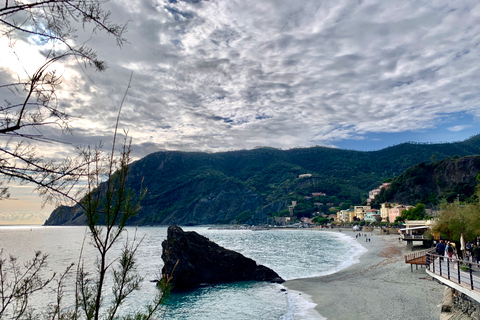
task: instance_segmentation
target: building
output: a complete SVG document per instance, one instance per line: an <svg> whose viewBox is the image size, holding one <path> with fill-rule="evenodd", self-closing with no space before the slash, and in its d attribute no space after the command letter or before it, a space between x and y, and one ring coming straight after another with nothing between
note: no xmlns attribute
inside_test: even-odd
<svg viewBox="0 0 480 320"><path fill-rule="evenodd" d="M407 210L413 206L408 206L397 204L394 207L389 209L389 222L391 223L395 222L396 218L401 216L401 214L403 210Z"/></svg>
<svg viewBox="0 0 480 320"><path fill-rule="evenodd" d="M383 183L382 185L377 188L370 191L369 192L369 198L367 199L367 203L371 203L375 198L381 191L383 189L387 190L389 188L390 184L391 183Z"/></svg>
<svg viewBox="0 0 480 320"><path fill-rule="evenodd" d="M337 213L337 221L340 222L349 222L350 216L350 209L346 210L342 210L338 212Z"/></svg>
<svg viewBox="0 0 480 320"><path fill-rule="evenodd" d="M390 203L386 202L388 203L383 203L381 204L380 213L382 220L382 222L389 222L389 210L399 204L394 203Z"/></svg>
<svg viewBox="0 0 480 320"><path fill-rule="evenodd" d="M327 216L329 219L333 219L333 221L337 221L337 215L335 214L330 214Z"/></svg>
<svg viewBox="0 0 480 320"><path fill-rule="evenodd" d="M274 221L276 225L286 225L292 222L292 217L274 217Z"/></svg>
<svg viewBox="0 0 480 320"><path fill-rule="evenodd" d="M312 174L302 174L297 177L299 178L305 178L312 177Z"/></svg>
<svg viewBox="0 0 480 320"><path fill-rule="evenodd" d="M368 210L371 210L371 206L354 206L354 214L356 218L356 220L362 220L364 219L364 215L366 214Z"/></svg>
<svg viewBox="0 0 480 320"><path fill-rule="evenodd" d="M326 196L326 194L322 192L316 192L311 194L313 195L311 196L315 197Z"/></svg>
<svg viewBox="0 0 480 320"><path fill-rule="evenodd" d="M356 218L355 211L351 210L349 212L348 222L352 222L355 221Z"/></svg>
<svg viewBox="0 0 480 320"><path fill-rule="evenodd" d="M364 220L369 223L377 222L377 217L381 217L380 212L379 210L375 209L370 209L369 211L368 209L364 216Z"/></svg>

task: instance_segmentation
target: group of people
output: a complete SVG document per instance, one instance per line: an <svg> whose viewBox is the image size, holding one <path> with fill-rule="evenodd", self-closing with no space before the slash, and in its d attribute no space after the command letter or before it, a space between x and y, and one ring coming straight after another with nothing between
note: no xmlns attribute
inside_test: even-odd
<svg viewBox="0 0 480 320"><path fill-rule="evenodd" d="M366 242L370 242L371 240L370 236L369 238L367 234L358 233L357 235L356 233L356 237L358 240L358 238L363 236L366 237L365 240Z"/></svg>
<svg viewBox="0 0 480 320"><path fill-rule="evenodd" d="M442 256L447 256L450 260L454 257L462 258L458 254L454 242L450 241L445 242L445 240L440 240L436 247L436 251L438 255ZM478 263L480 262L480 243L471 243L470 241L465 245L465 249L463 253L463 258L464 260L473 262Z"/></svg>
<svg viewBox="0 0 480 320"><path fill-rule="evenodd" d="M465 249L466 247L466 255L465 260L467 260L468 261L471 257L472 262L479 263L480 261L480 245L478 242L474 243L471 243L470 241L466 243Z"/></svg>

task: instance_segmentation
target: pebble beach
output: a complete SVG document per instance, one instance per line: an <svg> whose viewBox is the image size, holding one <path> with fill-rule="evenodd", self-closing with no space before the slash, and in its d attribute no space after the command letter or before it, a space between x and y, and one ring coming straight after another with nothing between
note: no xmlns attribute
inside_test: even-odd
<svg viewBox="0 0 480 320"><path fill-rule="evenodd" d="M403 242L399 241L398 235L378 235L369 233L370 241L366 241L363 236L357 239L368 251L360 257L360 262L338 272L327 276L291 280L284 283L287 289L309 296L311 301L316 305L315 309L321 316L330 320L346 320L405 319L440 319L441 307L444 287L436 282L426 274L424 267L418 269L413 265L413 273L409 264L405 263L404 256L412 251L408 250ZM344 230L345 234L355 237L355 233L350 230Z"/></svg>

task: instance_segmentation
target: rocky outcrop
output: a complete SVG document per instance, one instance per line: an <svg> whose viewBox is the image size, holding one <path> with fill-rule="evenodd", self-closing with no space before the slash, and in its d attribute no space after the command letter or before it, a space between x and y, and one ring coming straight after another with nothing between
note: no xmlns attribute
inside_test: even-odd
<svg viewBox="0 0 480 320"><path fill-rule="evenodd" d="M420 203L436 205L441 199L445 199L449 202L453 201L458 197L460 201L465 201L475 194L475 190L477 183L476 179L480 172L480 156L470 156L456 159L449 158L441 161L427 164L421 163L410 168L392 181L389 189L381 191L375 199L374 206L384 202L394 202L413 205Z"/></svg>
<svg viewBox="0 0 480 320"><path fill-rule="evenodd" d="M168 235L166 240L162 244L163 251L162 256L165 265L162 270L162 274L172 275L173 290L178 291L186 290L194 288L202 284L213 284L240 281L266 281L280 283L285 282L276 272L262 265L258 265L254 260L250 259L237 252L223 248L202 235L192 231L186 232L177 226L170 226L168 229Z"/></svg>
<svg viewBox="0 0 480 320"><path fill-rule="evenodd" d="M50 217L46 220L45 225L86 225L86 217L82 208L78 205L70 207L68 206L61 206L57 208L51 213Z"/></svg>

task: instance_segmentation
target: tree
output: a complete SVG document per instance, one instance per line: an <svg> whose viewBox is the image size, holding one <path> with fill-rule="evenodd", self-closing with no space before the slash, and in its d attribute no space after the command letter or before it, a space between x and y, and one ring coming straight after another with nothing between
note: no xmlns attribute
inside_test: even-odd
<svg viewBox="0 0 480 320"><path fill-rule="evenodd" d="M45 280L40 276L46 265L47 256L37 252L32 262L27 262L23 272L15 258L10 257L8 266L6 260L0 257L0 296L2 303L0 310L0 319L3 314L13 315L16 320L26 316L29 320L41 316L28 311L28 302L31 294L45 288L53 279L57 279L57 302L49 305L44 315L45 319L119 319L117 314L120 306L131 293L139 289L142 278L136 272L135 254L141 242L141 239L126 240L120 256L111 258L109 253L113 246L118 243L129 218L136 214L146 190L141 190L138 194L126 189L126 180L129 168L131 142L126 135L120 158L115 158L116 132L114 142L106 168L102 164L102 152L97 149L90 149L84 153L88 169L88 192L84 198L76 203L84 210L93 245L98 251L97 272L92 275L85 270L83 262L79 262L75 272L72 263L59 278L54 274ZM170 290L171 275L163 274L157 295L144 311L123 317L123 319L151 319L160 312L162 305ZM70 286L75 288L74 307L63 308L63 294L67 275L74 271L76 284ZM109 305L105 305L105 284L110 269L113 283L112 288L113 300ZM13 280L9 280L8 272L12 273ZM107 174L107 180L102 182L103 175Z"/></svg>
<svg viewBox="0 0 480 320"><path fill-rule="evenodd" d="M457 199L452 203L442 202L440 206L441 208L439 215L437 217L437 222L431 231L440 233L444 238L459 241L462 233L467 240L472 240L480 234L480 203L466 204L461 204Z"/></svg>
<svg viewBox="0 0 480 320"><path fill-rule="evenodd" d="M76 28L81 28L92 36L98 32L104 32L113 36L119 46L123 45L126 41L123 35L126 30L126 24L121 25L110 22L110 12L103 8L104 1L98 0L38 0L23 2L16 0L10 1L6 0L0 11L0 37L8 38L11 49L15 52L15 43L30 40L37 44L44 58L43 62L34 72L26 70L26 74L11 75L12 82L0 83L0 96L3 102L0 107L0 174L9 181L14 180L35 185L36 189L47 201L59 199L59 195L71 196L72 186L87 173L86 164L81 162L82 156L73 156L60 162L44 160L34 145L40 141L52 142L50 138L42 133L42 127L57 127L66 132L70 131L69 121L71 116L63 111L58 100L57 88L62 78L56 74L55 66L61 62L75 62L82 68L89 66L100 72L106 69L106 62L97 57L97 53L84 43L77 43L79 34ZM0 180L0 199L9 197L8 188Z"/></svg>
<svg viewBox="0 0 480 320"><path fill-rule="evenodd" d="M125 43L126 24L121 25L110 22L110 12L104 9L102 0L35 0L25 3L15 0L11 1L5 0L4 8L0 8L0 25L1 37L7 37L13 51L17 42L28 38L40 46L44 60L33 73L26 70L26 75L16 74L11 82L0 83L0 94L5 102L0 107L0 174L10 180L34 184L37 190L46 200L67 199L74 202L84 210L93 243L98 252L98 269L97 277L89 275L80 262L76 271L75 309L64 311L61 307L66 275L72 271L72 265L57 280L57 301L44 316L61 319L117 319L118 308L129 294L138 289L141 278L136 274L135 253L142 240L126 241L121 256L109 260L109 252L113 245L119 242L127 221L137 212L145 191L140 191L138 195L126 189L126 178L129 171L131 142L126 132L123 148L118 158L115 152L118 122L117 118L112 150L107 156L98 148L78 149L78 154L61 162L43 160L35 147L36 142L54 141L42 133L42 127L57 127L66 132L70 131L70 115L61 109L57 96L57 89L61 81L54 68L61 62L75 62L82 69L89 66L98 71L106 70L106 63L98 58L96 52L84 43L77 43L78 35L76 28L80 27L92 36L99 32L104 32L114 37L119 46ZM7 260L0 258L0 269L2 301L12 301L12 314L22 317L27 310L30 294L43 288L54 279L55 275L44 280L38 276L45 265L46 257L39 252L23 272L17 265L14 258L10 258L10 269L13 273L13 281L7 281L8 270L2 269ZM130 319L149 319L157 313L168 291L171 278L162 274L162 290L145 312L124 317ZM104 304L105 279L109 270L112 270L114 300L107 308ZM82 179L87 179L87 193L80 201L71 189ZM0 182L0 199L8 196L8 189ZM16 285L19 279L21 286Z"/></svg>
<svg viewBox="0 0 480 320"><path fill-rule="evenodd" d="M111 152L105 156L101 149L88 148L82 153L87 172L87 192L81 200L72 199L85 214L93 245L97 250L97 272L93 277L85 271L83 263L78 264L75 275L76 281L75 287L74 308L62 308L63 292L66 276L72 271L73 263L59 278L57 288L57 303L50 304L45 317L49 318L52 314L59 319L118 319L117 310L131 293L138 290L142 279L136 271L135 254L141 242L134 237L133 241L126 240L120 257L110 258L109 253L113 246L119 242L128 220L137 213L146 190L140 190L136 193L126 188L126 184L130 161L131 140L125 131L123 146L119 156L116 156L117 136L118 125L122 107L130 85L130 82L118 111ZM7 261L0 256L0 295L1 300L0 317L7 312L17 320L27 313L29 319L38 318L37 314L28 314L28 301L32 293L43 289L55 278L55 274L44 280L40 275L46 264L47 256L37 252L33 261L25 263L25 272L21 270L15 258L10 257L10 268L4 268ZM161 280L158 294L150 305L146 306L146 311L124 317L124 319L150 319L159 312L164 301L170 290L171 275L163 274ZM104 306L104 297L107 272L112 269L113 282L112 290L114 298L110 305ZM8 280L8 269L13 273L13 281Z"/></svg>
<svg viewBox="0 0 480 320"><path fill-rule="evenodd" d="M325 217L317 216L312 219L312 222L319 224L324 225L330 222L330 219L329 219Z"/></svg>
<svg viewBox="0 0 480 320"><path fill-rule="evenodd" d="M34 258L22 264L14 257L10 256L8 259L3 257L3 250L0 250L0 284L0 297L1 301L0 310L0 319L9 314L13 320L23 317L27 310L30 295L45 288L54 278L55 274L47 278L41 278L40 271L45 268L47 261L47 255L43 255L40 251L35 252Z"/></svg>
<svg viewBox="0 0 480 320"><path fill-rule="evenodd" d="M407 209L409 210L404 210L402 211L401 216L396 218L395 222L398 222L408 220L422 220L426 218L426 207L423 203L419 203L414 207Z"/></svg>

